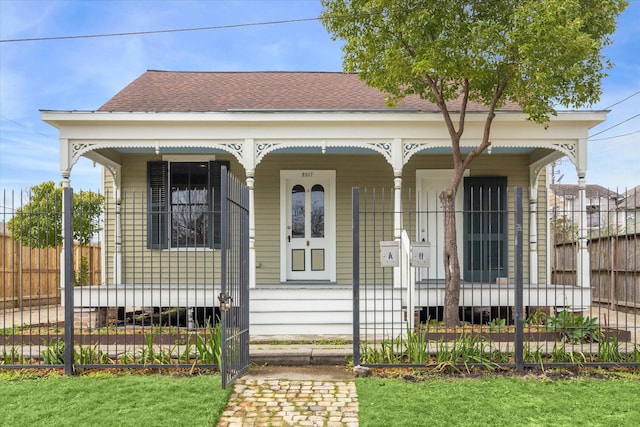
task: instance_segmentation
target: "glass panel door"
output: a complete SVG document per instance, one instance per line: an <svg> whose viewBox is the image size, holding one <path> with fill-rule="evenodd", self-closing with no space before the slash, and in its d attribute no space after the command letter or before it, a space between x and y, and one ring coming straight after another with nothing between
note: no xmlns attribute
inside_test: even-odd
<svg viewBox="0 0 640 427"><path fill-rule="evenodd" d="M286 209L286 240L285 244L286 270L286 281L297 281L330 280L333 272L333 266L328 262L332 259L330 253L333 238L328 236L328 228L327 217L329 194L331 183L326 177L326 171L282 171L292 175L285 179Z"/></svg>

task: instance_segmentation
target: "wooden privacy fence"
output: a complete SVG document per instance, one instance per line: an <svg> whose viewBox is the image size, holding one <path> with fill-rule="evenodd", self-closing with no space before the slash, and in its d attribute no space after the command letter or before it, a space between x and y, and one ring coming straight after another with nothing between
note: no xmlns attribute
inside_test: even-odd
<svg viewBox="0 0 640 427"><path fill-rule="evenodd" d="M640 308L640 233L592 238L588 243L590 255L592 296L594 302L609 304L613 308L621 307L634 308ZM576 242L556 244L554 254L553 282L559 284L576 284Z"/></svg>
<svg viewBox="0 0 640 427"><path fill-rule="evenodd" d="M0 232L0 308L14 308L54 304L60 303L60 259L61 247L53 248L32 248L21 245L13 239L9 233ZM101 252L100 245L94 243L84 247L76 244L74 248L74 269L77 278L86 285L96 285L101 283Z"/></svg>

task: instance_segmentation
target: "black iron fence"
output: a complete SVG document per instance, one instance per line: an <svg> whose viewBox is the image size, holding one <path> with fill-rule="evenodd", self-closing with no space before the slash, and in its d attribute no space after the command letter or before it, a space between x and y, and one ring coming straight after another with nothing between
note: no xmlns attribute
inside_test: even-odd
<svg viewBox="0 0 640 427"><path fill-rule="evenodd" d="M5 193L0 222L5 236L0 253L0 307L3 313L0 329L0 366L5 367L64 367L68 371L107 365L121 367L219 367L224 353L225 332L233 344L239 345L230 352L240 354L239 363L248 362L248 276L247 257L248 245L247 196L238 196L244 187L231 175L222 181L228 197L223 200L211 193L204 196L200 190L173 189L174 205L163 210L148 210L155 196L145 188L114 193L109 187L104 194L55 190L37 197L27 191L22 197ZM227 303L228 329L222 327L219 297L225 280L230 283ZM17 247L21 253L28 253L30 270L14 267ZM15 289L21 286L29 291L29 298L15 299ZM73 200L73 208L63 212L63 197ZM64 247L76 249L63 251L62 236L69 238ZM64 226L73 228L74 234L63 233ZM84 229L89 236L83 239L78 228Z"/></svg>
<svg viewBox="0 0 640 427"><path fill-rule="evenodd" d="M354 189L353 199L354 307L354 364L370 366L385 365L458 367L476 364L490 367L571 364L640 364L640 306L637 299L640 294L640 240L636 228L636 211L618 203L602 204L601 221L589 217L595 208L585 210L569 204L575 197L555 193L549 199L549 209L523 209L522 198L516 199L516 189L507 189L502 195L489 191L476 196L487 198L457 207L457 241L461 270L459 322L444 324L443 312L447 294L443 255L442 213L436 198L427 204L409 190L402 194L404 210L397 212L393 192ZM615 216L626 225L614 229L607 226ZM420 254L429 258L428 266L415 260ZM398 256L398 263L385 266L385 260ZM494 200L500 197L509 198L504 203ZM590 194L592 204L599 196Z"/></svg>
<svg viewBox="0 0 640 427"><path fill-rule="evenodd" d="M525 204L522 227L522 346L515 347L517 286L516 207L511 187L477 192L458 205L458 249L462 263L459 324L444 326L442 316L445 294L442 217L437 199L425 200L408 189L402 193L402 211L396 212L394 191L360 191L358 204L354 205L354 335L356 363L436 365L479 363L492 366L516 364L516 350L521 351L523 364L584 363L640 364L640 255L639 220L634 193L611 197L594 208L601 197L592 195L586 210L574 206L575 193L555 193L535 210ZM0 363L3 367L62 366L73 357L75 367L105 366L217 366L223 351L218 299L223 279L221 249L229 249L232 261L247 262L233 253L234 243L222 243L220 205L196 192L189 209L176 205L171 209L149 210L150 203L161 201L146 189L129 190L117 195L109 188L95 199L103 202L97 229L84 241L78 234L70 276L75 280L70 292L65 292L60 273L60 247L49 248L40 242L51 235L62 236L61 194L48 196L29 210L21 209L33 198L31 194L4 194L0 222L5 235L0 248ZM381 241L396 244L404 267L381 267ZM411 266L410 247L428 243L428 266ZM580 267L579 253L582 236L589 251L588 283ZM13 218L33 219L23 239L16 236ZM75 214L95 212L91 203L75 204ZM246 280L246 265L233 271L233 280ZM248 340L247 324L233 328ZM17 269L15 252L21 252L23 265ZM18 291L29 298L15 298ZM237 302L247 296L231 296Z"/></svg>

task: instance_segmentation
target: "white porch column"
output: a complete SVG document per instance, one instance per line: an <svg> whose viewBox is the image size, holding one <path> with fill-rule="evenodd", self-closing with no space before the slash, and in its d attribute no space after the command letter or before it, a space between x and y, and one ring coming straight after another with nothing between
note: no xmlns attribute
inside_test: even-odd
<svg viewBox="0 0 640 427"><path fill-rule="evenodd" d="M394 239L398 242L400 239L403 228L402 219L402 202L401 198L402 182L402 171L404 163L403 160L403 143L401 138L395 138L391 147L391 165L393 169L394 177Z"/></svg>
<svg viewBox="0 0 640 427"><path fill-rule="evenodd" d="M402 211L402 171L404 163L403 152L403 141L399 138L395 138L391 146L391 155L390 162L393 169L394 179L394 239L397 243L400 250L401 266L394 268L394 277L393 279L394 287L399 288L406 282L406 285L409 286L406 268L403 268L402 263L404 255L401 241L403 228Z"/></svg>
<svg viewBox="0 0 640 427"><path fill-rule="evenodd" d="M400 240L403 227L402 220L402 203L401 196L402 184L401 171L394 171L394 236L394 240Z"/></svg>
<svg viewBox="0 0 640 427"><path fill-rule="evenodd" d="M403 278L404 269L402 263L403 255L402 244L401 240L403 227L402 222L402 203L401 196L402 184L401 171L394 170L394 240L400 249L400 267L394 267L394 277L393 279L394 287L398 288L402 287L405 277Z"/></svg>
<svg viewBox="0 0 640 427"><path fill-rule="evenodd" d="M579 209L578 242L576 270L576 282L579 287L590 287L590 257L587 245L588 238L587 225L586 198L586 186L585 173L580 173L578 181L578 193Z"/></svg>
<svg viewBox="0 0 640 427"><path fill-rule="evenodd" d="M538 273L538 244L537 240L538 234L538 229L537 225L538 217L537 203L538 191L538 185L529 188L529 283L536 286L539 282Z"/></svg>
<svg viewBox="0 0 640 427"><path fill-rule="evenodd" d="M114 190L115 212L116 217L115 220L115 233L114 240L115 250L113 259L114 279L116 285L122 284L122 241L121 218L121 197L120 188L114 180L113 192Z"/></svg>
<svg viewBox="0 0 640 427"><path fill-rule="evenodd" d="M255 288L256 284L256 261L255 238L255 213L254 190L254 170L247 170L246 175L247 175L246 184L248 188L249 204L249 288Z"/></svg>
<svg viewBox="0 0 640 427"><path fill-rule="evenodd" d="M252 138L245 138L241 161L245 169L246 177L246 184L248 188L249 206L249 288L256 288L256 270L257 266L255 245L256 239L255 210L255 203L254 188L255 182L254 178L255 174L255 169L257 165L256 158L257 157L255 140Z"/></svg>
<svg viewBox="0 0 640 427"><path fill-rule="evenodd" d="M112 257L113 277L113 283L118 285L123 283L122 272L122 242L121 195L121 165L104 158L102 163L105 169L111 173L112 177L112 188L115 207L115 218L114 225L115 229L113 245L114 243L114 252ZM105 283L106 273L103 276L103 283Z"/></svg>
<svg viewBox="0 0 640 427"><path fill-rule="evenodd" d="M73 164L71 158L72 157L71 148L68 139L64 138L59 138L60 160L60 167L62 179L62 187L67 188L71 186L70 181L70 173ZM63 248L60 254L60 286L62 290L64 290L65 280L65 267L66 263L64 245L64 237L63 240ZM71 207L62 205L62 211L64 212ZM62 235L65 236L64 222L62 220Z"/></svg>

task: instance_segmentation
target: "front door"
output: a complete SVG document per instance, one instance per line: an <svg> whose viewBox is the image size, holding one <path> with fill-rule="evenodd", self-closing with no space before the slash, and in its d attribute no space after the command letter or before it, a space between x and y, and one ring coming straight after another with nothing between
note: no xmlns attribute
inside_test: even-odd
<svg viewBox="0 0 640 427"><path fill-rule="evenodd" d="M299 170L295 171L281 171L281 216L283 259L281 276L283 281L335 281L335 171Z"/></svg>

